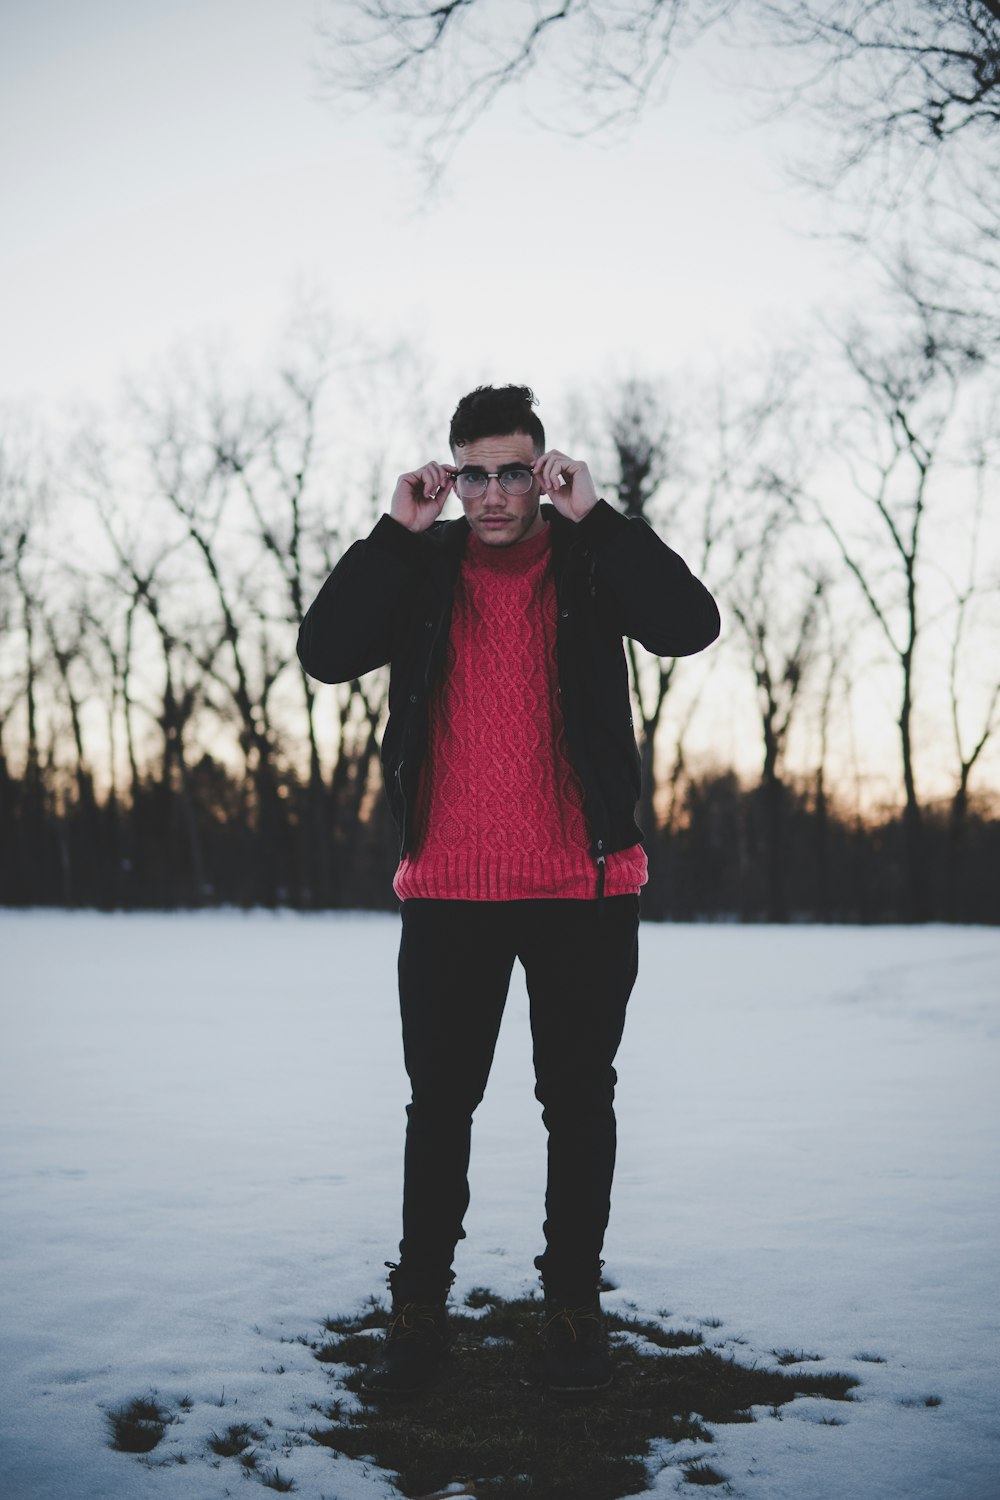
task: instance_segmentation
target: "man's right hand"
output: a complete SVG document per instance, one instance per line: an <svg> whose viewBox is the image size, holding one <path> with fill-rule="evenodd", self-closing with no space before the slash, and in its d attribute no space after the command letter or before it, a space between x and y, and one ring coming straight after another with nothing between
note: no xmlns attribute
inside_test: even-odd
<svg viewBox="0 0 1000 1500"><path fill-rule="evenodd" d="M454 485L454 478L458 471L454 466L431 462L416 470L399 476L392 500L390 510L390 516L412 532L424 532L436 521Z"/></svg>

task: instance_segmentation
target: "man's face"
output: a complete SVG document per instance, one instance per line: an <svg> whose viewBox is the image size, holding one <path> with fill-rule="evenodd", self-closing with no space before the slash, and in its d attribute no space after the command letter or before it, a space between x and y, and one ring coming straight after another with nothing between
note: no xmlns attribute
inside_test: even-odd
<svg viewBox="0 0 1000 1500"><path fill-rule="evenodd" d="M537 535L545 524L540 514L540 491L537 479L533 480L530 490L522 495L512 495L503 490L498 478L490 478L484 495L472 500L460 498L466 517L479 540L490 546L510 546ZM507 465L516 464L531 468L537 456L533 440L527 434L515 433L510 435L477 439L453 450L455 463L460 469L478 469L493 474Z"/></svg>

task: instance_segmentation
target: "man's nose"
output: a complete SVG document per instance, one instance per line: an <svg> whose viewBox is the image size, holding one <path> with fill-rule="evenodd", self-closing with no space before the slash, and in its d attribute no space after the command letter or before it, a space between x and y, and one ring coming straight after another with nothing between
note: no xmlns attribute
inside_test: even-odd
<svg viewBox="0 0 1000 1500"><path fill-rule="evenodd" d="M506 500L506 492L501 485L498 477L490 477L487 482L487 488L484 497L484 504L490 505L497 503L504 507Z"/></svg>

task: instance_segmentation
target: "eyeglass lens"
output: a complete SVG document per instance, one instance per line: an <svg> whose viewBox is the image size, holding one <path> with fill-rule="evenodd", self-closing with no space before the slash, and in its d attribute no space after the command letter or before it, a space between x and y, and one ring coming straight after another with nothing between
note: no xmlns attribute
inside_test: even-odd
<svg viewBox="0 0 1000 1500"><path fill-rule="evenodd" d="M526 494L530 489L534 477L531 469L517 464L503 468L493 475L483 471L465 471L458 474L456 484L460 497L468 499L478 498L486 492L490 477L496 477L506 493L514 495Z"/></svg>

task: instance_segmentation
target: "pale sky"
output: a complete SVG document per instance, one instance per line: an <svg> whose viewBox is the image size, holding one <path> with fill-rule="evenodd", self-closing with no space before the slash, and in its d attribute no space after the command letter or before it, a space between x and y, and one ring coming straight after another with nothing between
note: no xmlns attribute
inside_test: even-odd
<svg viewBox="0 0 1000 1500"><path fill-rule="evenodd" d="M252 358L265 356L298 289L325 295L335 311L381 337L409 336L436 368L462 386L485 379L524 379L546 394L622 371L670 374L694 361L727 357L847 296L851 274L841 251L802 232L821 223L821 206L789 191L776 158L790 134L748 126L746 102L722 91L706 58L685 57L668 97L624 143L605 147L540 131L511 99L483 120L459 152L439 198L427 207L416 163L392 142L401 126L381 105L351 119L320 98L315 69L320 53L313 0L8 0L0 6L0 192L5 208L0 236L0 400L28 401L52 413L74 393L103 400L123 375L205 334L230 336ZM498 210L521 214L514 228L500 227Z"/></svg>

